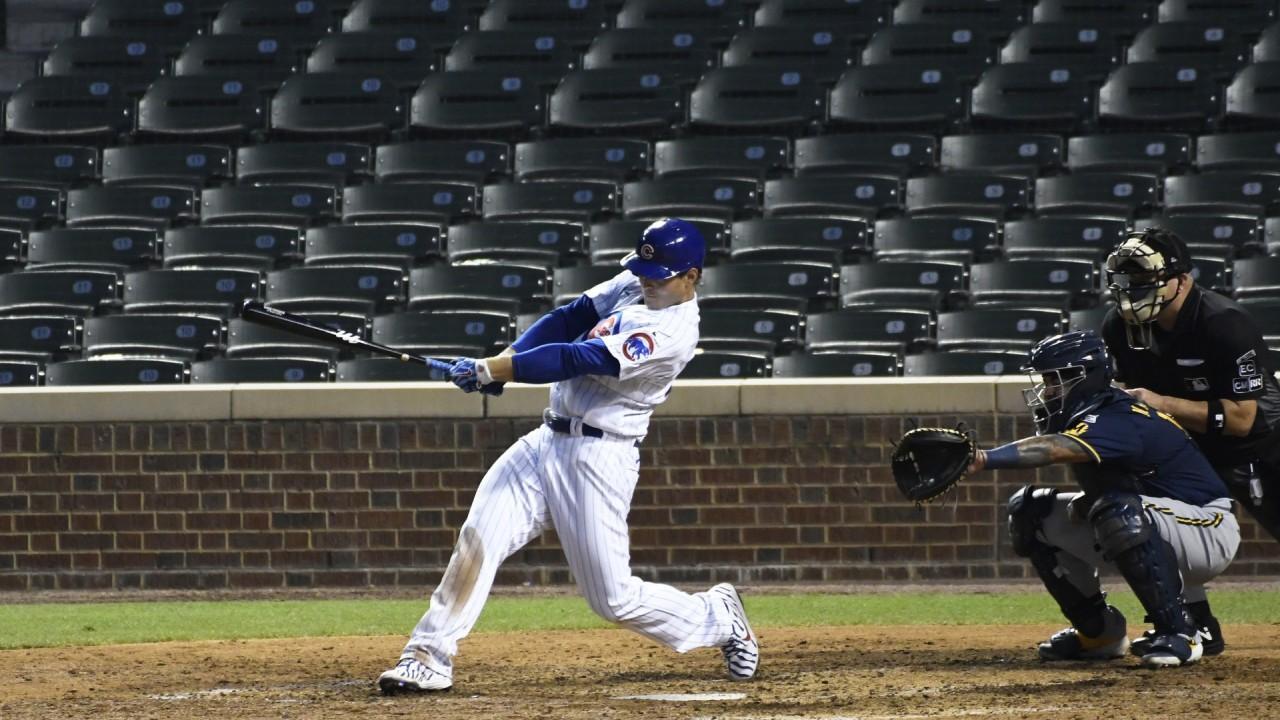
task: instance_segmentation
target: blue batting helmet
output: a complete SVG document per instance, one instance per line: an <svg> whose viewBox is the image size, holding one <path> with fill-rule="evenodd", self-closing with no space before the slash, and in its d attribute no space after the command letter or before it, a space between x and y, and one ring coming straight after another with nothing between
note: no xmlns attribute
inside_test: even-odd
<svg viewBox="0 0 1280 720"><path fill-rule="evenodd" d="M655 280L666 280L693 268L701 268L704 260L705 242L700 232L693 224L679 218L663 218L652 223L644 230L635 250L622 259L621 264L637 276Z"/></svg>
<svg viewBox="0 0 1280 720"><path fill-rule="evenodd" d="M1028 361L1021 369L1032 376L1033 387L1024 391L1024 398L1032 411L1039 433L1057 433L1065 430L1080 417L1099 406L1103 401L1103 393L1110 387L1113 376L1112 360L1103 341L1093 330L1071 332L1046 338L1035 345L1030 351ZM1041 376L1041 382L1036 382L1036 374Z"/></svg>

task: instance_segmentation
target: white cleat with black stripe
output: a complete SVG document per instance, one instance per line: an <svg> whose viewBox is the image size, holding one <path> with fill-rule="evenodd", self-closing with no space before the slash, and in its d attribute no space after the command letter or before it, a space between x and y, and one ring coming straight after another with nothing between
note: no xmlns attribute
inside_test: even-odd
<svg viewBox="0 0 1280 720"><path fill-rule="evenodd" d="M384 694L432 692L446 691L452 687L451 674L434 669L412 657L402 658L395 667L382 673L378 679L378 686Z"/></svg>
<svg viewBox="0 0 1280 720"><path fill-rule="evenodd" d="M715 586L708 591L713 601L718 600L723 602L732 619L732 638L721 647L729 678L735 681L749 680L755 676L759 663L759 642L749 623L742 600L734 587L728 583L722 583Z"/></svg>

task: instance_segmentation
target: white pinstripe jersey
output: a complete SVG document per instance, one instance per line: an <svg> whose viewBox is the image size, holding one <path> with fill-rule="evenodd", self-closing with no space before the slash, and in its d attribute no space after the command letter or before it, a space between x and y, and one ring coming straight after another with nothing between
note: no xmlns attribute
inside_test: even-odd
<svg viewBox="0 0 1280 720"><path fill-rule="evenodd" d="M640 282L630 271L624 270L613 278L586 291L601 319L595 327L576 340L600 338L620 365L620 376L586 375L555 383L551 387L551 409L558 414L582 418L585 423L615 434L638 438L646 435L650 416L654 408L666 399L672 383L694 355L699 336L699 311L696 296L689 301L660 310L651 310L644 306Z"/></svg>

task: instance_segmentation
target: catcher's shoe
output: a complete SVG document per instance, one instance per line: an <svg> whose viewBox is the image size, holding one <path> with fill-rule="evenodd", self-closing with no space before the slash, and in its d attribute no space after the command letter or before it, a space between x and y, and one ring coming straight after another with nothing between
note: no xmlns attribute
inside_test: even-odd
<svg viewBox="0 0 1280 720"><path fill-rule="evenodd" d="M1084 660L1109 660L1123 657L1128 647L1127 628L1124 616L1115 607L1107 606L1103 633L1096 637L1089 637L1070 627L1056 633L1047 641L1039 644L1038 653L1040 658L1047 661Z"/></svg>
<svg viewBox="0 0 1280 720"><path fill-rule="evenodd" d="M449 690L452 686L451 672L444 668L433 668L413 657L403 657L395 667L382 673L378 679L378 686L384 694L391 695L402 692L432 692Z"/></svg>
<svg viewBox="0 0 1280 720"><path fill-rule="evenodd" d="M1209 657L1222 654L1225 648L1225 642L1219 622L1215 616L1211 615L1201 621L1205 624L1199 629L1203 657ZM1155 631L1150 629L1131 642L1130 653L1140 658L1147 654L1156 635Z"/></svg>
<svg viewBox="0 0 1280 720"><path fill-rule="evenodd" d="M1144 666L1153 668L1168 667L1176 667L1196 663L1203 655L1203 645L1198 632L1192 637L1173 633L1157 634L1151 639L1146 653L1141 657L1141 661Z"/></svg>
<svg viewBox="0 0 1280 720"><path fill-rule="evenodd" d="M732 584L722 583L713 587L708 591L711 601L722 601L732 618L732 638L721 647L729 678L735 681L749 680L756 674L759 662L759 646L758 641L751 628L741 598Z"/></svg>

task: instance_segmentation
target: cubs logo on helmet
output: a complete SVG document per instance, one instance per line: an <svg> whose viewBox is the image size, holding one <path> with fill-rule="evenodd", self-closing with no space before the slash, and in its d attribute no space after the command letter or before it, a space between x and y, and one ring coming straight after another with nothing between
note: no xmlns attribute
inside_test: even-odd
<svg viewBox="0 0 1280 720"><path fill-rule="evenodd" d="M652 354L654 347L654 341L652 337L645 333L635 333L626 338L622 347L622 351L625 358L630 361L634 362L649 356Z"/></svg>

